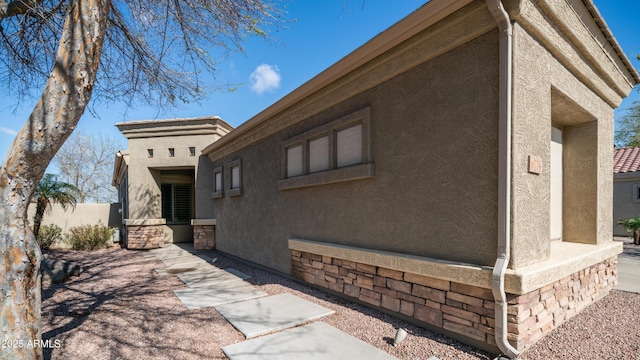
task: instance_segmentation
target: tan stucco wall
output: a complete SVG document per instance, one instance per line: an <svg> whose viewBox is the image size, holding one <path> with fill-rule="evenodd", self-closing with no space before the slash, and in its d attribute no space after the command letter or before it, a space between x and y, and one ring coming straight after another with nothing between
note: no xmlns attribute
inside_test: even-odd
<svg viewBox="0 0 640 360"><path fill-rule="evenodd" d="M203 175L197 171L200 160L200 153L203 148L220 137L216 135L191 135L187 136L161 137L128 139L128 149L130 153L130 158L128 179L129 183L129 218L161 218L160 193L160 171L165 170L194 169L195 174ZM196 156L189 156L188 151L190 146L196 147ZM175 157L168 157L168 148L175 148ZM147 149L155 149L153 158L147 158Z"/></svg>
<svg viewBox="0 0 640 360"><path fill-rule="evenodd" d="M116 165L124 166L126 170L117 167L114 172L114 183L126 181L125 188L121 188L121 192L126 192L126 196L119 194L128 200L128 207L125 211L125 217L131 222L154 222L163 221L162 216L161 187L162 183L190 183L195 190L195 183L210 184L212 175L211 162L206 156L202 156L202 149L219 139L233 128L217 116L210 117L169 119L154 121L135 121L115 124L128 140L128 149L124 151L126 164L117 158ZM162 226L162 237L165 242L187 242L193 240L193 230L188 221L184 223L168 223ZM206 197L197 195L194 190L192 194L192 207L191 218L213 218L213 211L210 194ZM125 170L126 176L121 176ZM153 152L150 157L149 149ZM195 149L192 153L189 148Z"/></svg>
<svg viewBox="0 0 640 360"><path fill-rule="evenodd" d="M243 195L215 200L216 248L287 273L291 269L285 239L299 238L351 246L492 266L496 255L497 220L498 30L483 1L473 3L359 68L259 121L252 119L242 132L232 133L217 146L210 147L214 167L223 165L226 172L231 161L242 159ZM565 1L507 1L514 24L513 45L512 212L512 260L509 266L515 270L553 258L550 242L549 168L551 125L563 128L567 142L564 154L566 200L563 206L564 240L605 245L611 241L613 108L629 93L636 78L605 54L591 35L574 10ZM372 152L375 174L372 179L284 191L276 190L283 164L279 154L284 140L366 107L370 107ZM529 155L542 158L542 173L528 173ZM570 5L584 12L578 0ZM291 103L287 96L282 103Z"/></svg>
<svg viewBox="0 0 640 360"><path fill-rule="evenodd" d="M614 175L613 186L613 197L614 201L613 210L613 234L619 236L626 236L630 235L626 231L623 226L616 224L620 220L640 216L640 202L633 202L633 196L634 184L640 186L640 174L632 173L634 174L624 174Z"/></svg>
<svg viewBox="0 0 640 360"><path fill-rule="evenodd" d="M565 3L554 1L535 3L523 0L520 7L511 13L517 21L514 26L514 86L512 166L513 171L512 196L512 268L519 268L548 258L550 254L549 232L550 146L551 123L564 130L564 163L563 240L568 241L601 244L611 241L612 186L611 175L613 151L613 109L632 88L623 70L615 70L610 59L604 55L585 28ZM539 175L528 173L528 155L542 157L544 170ZM558 11L557 17L550 18L547 11ZM589 57L600 62L597 66L588 63ZM579 52L586 50L592 52L586 57ZM561 22L566 28L560 28L553 22ZM583 6L576 2L572 6L577 9Z"/></svg>
<svg viewBox="0 0 640 360"><path fill-rule="evenodd" d="M498 31L491 31L478 38L285 130L213 164L225 164L238 158L242 158L243 195L215 200L216 214L216 249L286 272L291 271L287 240L296 237L401 253L489 265L495 260L497 224L497 79ZM281 174L280 146L282 141L367 106L371 109L372 158L375 165L375 176L371 179L300 189L279 191L276 186ZM367 84L371 76L385 76L377 72L350 81ZM341 93L333 93L326 101L331 102L340 99ZM304 112L309 108L297 107L287 113ZM450 68L463 75L451 77ZM393 68L393 61L385 66Z"/></svg>

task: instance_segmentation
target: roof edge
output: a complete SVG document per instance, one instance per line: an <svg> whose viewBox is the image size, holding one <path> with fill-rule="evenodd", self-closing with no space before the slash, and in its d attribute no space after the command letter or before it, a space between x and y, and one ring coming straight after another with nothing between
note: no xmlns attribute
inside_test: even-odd
<svg viewBox="0 0 640 360"><path fill-rule="evenodd" d="M283 111L313 93L339 79L359 67L365 64L451 14L469 4L474 0L431 0L347 55L264 110L254 116L220 139L203 149L202 153L207 155L220 148L277 114Z"/></svg>
<svg viewBox="0 0 640 360"><path fill-rule="evenodd" d="M605 20L597 8L592 0L583 0L583 2L601 30L614 50L625 66L635 81L635 85L640 84L640 75L622 49Z"/></svg>
<svg viewBox="0 0 640 360"><path fill-rule="evenodd" d="M181 131L186 134L186 132L197 132L210 131L219 132L224 135L235 128L223 120L218 116L205 116L207 117L180 118L153 120L140 120L116 123L115 125L122 134L127 138L149 137L175 135L176 131Z"/></svg>

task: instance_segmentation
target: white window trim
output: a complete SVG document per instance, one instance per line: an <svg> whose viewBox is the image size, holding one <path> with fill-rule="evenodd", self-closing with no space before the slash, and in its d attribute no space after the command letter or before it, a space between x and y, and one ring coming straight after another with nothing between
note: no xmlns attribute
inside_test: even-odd
<svg viewBox="0 0 640 360"><path fill-rule="evenodd" d="M369 178L374 177L374 168L371 149L371 140L370 107L366 107L291 138L283 142L281 148L281 179L278 183L278 189L283 190L322 185ZM337 132L357 125L362 125L362 162L338 168L337 163L336 145ZM309 143L314 140L325 136L329 138L329 168L325 170L309 173ZM287 149L298 145L303 144L303 175L287 178Z"/></svg>
<svg viewBox="0 0 640 360"><path fill-rule="evenodd" d="M214 192L212 194L212 198L215 199L223 197L224 193L224 186L225 182L224 179L223 166L219 166L213 169L213 188ZM216 175L220 173L221 179L221 185L220 189L216 189Z"/></svg>

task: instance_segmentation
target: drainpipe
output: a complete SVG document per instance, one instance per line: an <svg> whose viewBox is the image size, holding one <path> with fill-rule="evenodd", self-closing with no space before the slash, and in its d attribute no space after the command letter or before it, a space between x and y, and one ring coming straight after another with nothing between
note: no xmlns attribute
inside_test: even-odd
<svg viewBox="0 0 640 360"><path fill-rule="evenodd" d="M510 259L510 249L511 233L510 226L511 220L510 216L511 190L511 118L512 96L512 27L511 22L501 0L486 0L487 7L497 23L500 31L499 88L499 179L498 184L499 188L498 203L498 254L492 276L492 290L495 301L495 339L500 350L511 359L517 358L520 354L507 340L507 301L504 286L505 273Z"/></svg>

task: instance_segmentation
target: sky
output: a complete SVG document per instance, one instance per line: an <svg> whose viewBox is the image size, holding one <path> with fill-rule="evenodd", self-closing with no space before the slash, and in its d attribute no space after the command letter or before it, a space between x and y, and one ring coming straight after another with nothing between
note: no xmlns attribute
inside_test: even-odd
<svg viewBox="0 0 640 360"><path fill-rule="evenodd" d="M259 38L251 38L246 41L244 53L234 54L220 64L215 84L239 84L234 92L215 92L199 104L194 103L160 114L153 108L145 107L129 108L116 104L109 107L96 107L95 115L85 112L77 128L86 134L100 134L120 139L122 148L126 148L126 140L113 125L118 122L179 117L219 116L233 126L238 126L280 99L424 4L426 0L329 0L319 1L291 0L287 5L288 19L297 19L271 33L278 42L266 42ZM640 52L640 0L594 0L597 6L622 48L636 68L640 70L640 63L636 57ZM5 98L0 105L0 160L4 158L17 132L24 124L36 100L19 104ZM640 92L636 88L616 112L616 118L620 117L624 110L640 99Z"/></svg>

